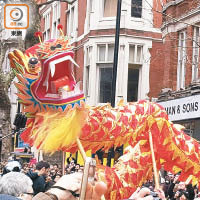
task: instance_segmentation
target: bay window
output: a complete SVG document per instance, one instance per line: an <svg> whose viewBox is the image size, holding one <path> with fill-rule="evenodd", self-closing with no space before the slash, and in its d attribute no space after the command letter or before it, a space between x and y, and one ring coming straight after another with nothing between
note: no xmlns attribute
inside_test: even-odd
<svg viewBox="0 0 200 200"><path fill-rule="evenodd" d="M198 79L198 75L199 61L199 51L200 41L199 43L200 39L200 28L198 27L194 27L193 36L193 51L192 66L192 81L194 81Z"/></svg>
<svg viewBox="0 0 200 200"><path fill-rule="evenodd" d="M98 46L98 53L97 60L98 58L97 64L98 82L98 103L106 103L111 101L111 94L112 76L113 61L114 51L114 44L103 44L99 45Z"/></svg>
<svg viewBox="0 0 200 200"><path fill-rule="evenodd" d="M184 89L185 87L185 75L186 65L185 67L186 61L186 32L184 31L179 33L178 50L178 59L177 76L177 90L182 89L180 88Z"/></svg>

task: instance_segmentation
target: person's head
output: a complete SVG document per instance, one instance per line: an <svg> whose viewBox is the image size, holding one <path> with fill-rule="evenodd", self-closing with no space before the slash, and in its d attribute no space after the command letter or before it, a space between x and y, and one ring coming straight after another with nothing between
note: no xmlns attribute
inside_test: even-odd
<svg viewBox="0 0 200 200"><path fill-rule="evenodd" d="M51 175L55 175L56 173L57 172L53 169L50 169L50 173Z"/></svg>
<svg viewBox="0 0 200 200"><path fill-rule="evenodd" d="M56 172L58 169L58 164L54 164L53 167Z"/></svg>
<svg viewBox="0 0 200 200"><path fill-rule="evenodd" d="M54 181L56 182L63 176L61 174L57 174L55 177Z"/></svg>
<svg viewBox="0 0 200 200"><path fill-rule="evenodd" d="M36 166L36 170L40 172L41 175L46 175L48 172L50 168L50 167L49 163L42 161L41 161L37 163Z"/></svg>
<svg viewBox="0 0 200 200"><path fill-rule="evenodd" d="M18 172L10 172L6 174L0 179L0 194L5 194L21 198L23 200L31 200L32 198L33 193L32 184L33 184L31 179L29 177L22 173Z"/></svg>
<svg viewBox="0 0 200 200"><path fill-rule="evenodd" d="M75 161L72 159L70 163L71 166L75 166Z"/></svg>
<svg viewBox="0 0 200 200"><path fill-rule="evenodd" d="M10 172L20 172L22 167L21 168L21 164L17 161L11 161L7 163L3 170L3 174L6 174Z"/></svg>
<svg viewBox="0 0 200 200"><path fill-rule="evenodd" d="M66 174L70 174L71 173L71 169L70 168L66 168Z"/></svg>
<svg viewBox="0 0 200 200"><path fill-rule="evenodd" d="M80 165L78 164L76 164L75 168L77 172L80 168Z"/></svg>
<svg viewBox="0 0 200 200"><path fill-rule="evenodd" d="M186 188L186 184L184 182L180 182L179 184L178 182L178 189L181 190L185 190Z"/></svg>

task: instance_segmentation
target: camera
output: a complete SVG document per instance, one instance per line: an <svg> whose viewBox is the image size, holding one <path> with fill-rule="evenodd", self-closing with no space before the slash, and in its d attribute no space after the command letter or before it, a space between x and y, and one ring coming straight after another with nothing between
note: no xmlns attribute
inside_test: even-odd
<svg viewBox="0 0 200 200"><path fill-rule="evenodd" d="M177 198L178 199L180 199L183 194L186 198L189 198L189 195L187 191L180 189L182 190L178 190L175 195Z"/></svg>

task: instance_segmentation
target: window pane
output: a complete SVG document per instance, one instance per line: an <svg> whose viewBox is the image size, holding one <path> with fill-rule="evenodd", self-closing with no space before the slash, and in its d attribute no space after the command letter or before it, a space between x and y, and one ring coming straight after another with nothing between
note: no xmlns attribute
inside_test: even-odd
<svg viewBox="0 0 200 200"><path fill-rule="evenodd" d="M48 29L47 32L47 40L50 39L50 29Z"/></svg>
<svg viewBox="0 0 200 200"><path fill-rule="evenodd" d="M67 34L70 38L71 37L70 32L71 34L70 25L71 27L70 22L71 24L70 17L70 11L68 11L67 14Z"/></svg>
<svg viewBox="0 0 200 200"><path fill-rule="evenodd" d="M90 62L89 51L89 46L86 51L86 66L88 66Z"/></svg>
<svg viewBox="0 0 200 200"><path fill-rule="evenodd" d="M142 46L137 46L137 61L138 63L142 62Z"/></svg>
<svg viewBox="0 0 200 200"><path fill-rule="evenodd" d="M179 40L178 57L178 68L177 73L178 71L177 78L177 89L184 88L185 86L185 73L186 75L185 70L186 70L185 66L186 56L186 51L185 44L186 46L185 36L185 32L181 32L180 34L179 32Z"/></svg>
<svg viewBox="0 0 200 200"><path fill-rule="evenodd" d="M135 61L135 45L131 45L129 51L129 61L130 63L134 63Z"/></svg>
<svg viewBox="0 0 200 200"><path fill-rule="evenodd" d="M50 27L50 12L47 16L47 29L51 28Z"/></svg>
<svg viewBox="0 0 200 200"><path fill-rule="evenodd" d="M90 5L89 12L93 12L93 8L94 4L93 6L93 0L90 0Z"/></svg>
<svg viewBox="0 0 200 200"><path fill-rule="evenodd" d="M55 5L54 10L54 22L57 18L57 5Z"/></svg>
<svg viewBox="0 0 200 200"><path fill-rule="evenodd" d="M91 55L92 51L92 47L90 46L91 47L87 47L86 52L86 66L90 65Z"/></svg>
<svg viewBox="0 0 200 200"><path fill-rule="evenodd" d="M194 37L193 46L193 75L192 80L197 80L198 78L198 74L199 58L199 29L200 28L196 27L194 29L194 34L193 39Z"/></svg>
<svg viewBox="0 0 200 200"><path fill-rule="evenodd" d="M71 10L71 19L70 24L71 22L70 32L72 33L74 30L74 6Z"/></svg>
<svg viewBox="0 0 200 200"><path fill-rule="evenodd" d="M141 18L142 16L142 0L130 0L132 1L131 10L131 17Z"/></svg>
<svg viewBox="0 0 200 200"><path fill-rule="evenodd" d="M128 73L128 84L127 99L128 102L137 101L138 99L138 89L139 73L139 69L135 69L129 66Z"/></svg>
<svg viewBox="0 0 200 200"><path fill-rule="evenodd" d="M44 32L43 36L44 40L47 40L46 32Z"/></svg>
<svg viewBox="0 0 200 200"><path fill-rule="evenodd" d="M199 29L200 28L196 27L196 33L195 42L196 40L198 44L199 42Z"/></svg>
<svg viewBox="0 0 200 200"><path fill-rule="evenodd" d="M86 98L89 94L89 73L90 67L88 66L86 66Z"/></svg>
<svg viewBox="0 0 200 200"><path fill-rule="evenodd" d="M100 88L99 97L99 101L100 103L104 103L111 102L111 90L112 74L112 68L104 67L100 67L99 72Z"/></svg>
<svg viewBox="0 0 200 200"><path fill-rule="evenodd" d="M58 2L57 9L57 18L60 18L60 8L61 10L60 6L60 2Z"/></svg>
<svg viewBox="0 0 200 200"><path fill-rule="evenodd" d="M98 55L99 61L105 61L105 54L106 46L104 45L99 45L99 57Z"/></svg>
<svg viewBox="0 0 200 200"><path fill-rule="evenodd" d="M179 53L180 57L179 55L179 60L183 60L184 48L184 44L185 42L184 37L184 33L180 33L179 47Z"/></svg>
<svg viewBox="0 0 200 200"><path fill-rule="evenodd" d="M56 22L54 22L53 25L53 30L54 30L53 34L53 38L56 38L56 31L57 27L56 26Z"/></svg>
<svg viewBox="0 0 200 200"><path fill-rule="evenodd" d="M117 12L117 0L104 0L104 12L103 17L115 17Z"/></svg>
<svg viewBox="0 0 200 200"><path fill-rule="evenodd" d="M108 59L107 57L108 61L113 61L114 57L114 45L108 45Z"/></svg>

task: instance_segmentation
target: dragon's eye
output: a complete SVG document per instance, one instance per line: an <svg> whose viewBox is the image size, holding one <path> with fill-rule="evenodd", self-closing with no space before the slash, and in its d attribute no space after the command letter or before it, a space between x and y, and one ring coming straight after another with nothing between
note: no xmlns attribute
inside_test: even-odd
<svg viewBox="0 0 200 200"><path fill-rule="evenodd" d="M38 63L38 59L34 57L33 57L29 59L29 64L34 65L36 65Z"/></svg>
<svg viewBox="0 0 200 200"><path fill-rule="evenodd" d="M52 51L56 49L56 46L51 46L50 48Z"/></svg>
<svg viewBox="0 0 200 200"><path fill-rule="evenodd" d="M56 47L57 48L62 48L62 45L61 44L57 44Z"/></svg>

